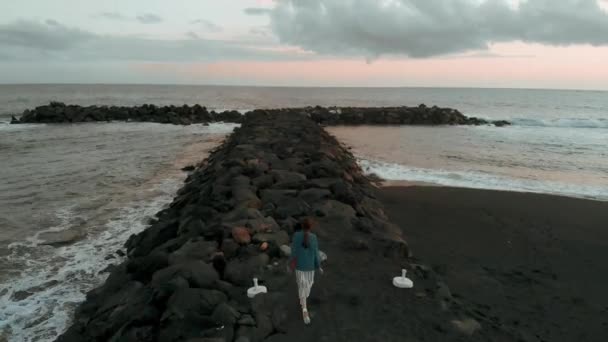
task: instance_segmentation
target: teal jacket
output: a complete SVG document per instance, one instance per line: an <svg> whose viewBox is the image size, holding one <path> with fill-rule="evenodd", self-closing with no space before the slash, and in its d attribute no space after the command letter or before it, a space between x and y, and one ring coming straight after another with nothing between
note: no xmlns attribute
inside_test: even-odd
<svg viewBox="0 0 608 342"><path fill-rule="evenodd" d="M307 248L303 247L304 235L304 231L298 231L293 234L291 249L291 257L290 262L296 257L296 270L303 271L312 271L320 268L319 250L317 236L314 234L309 232L309 247Z"/></svg>

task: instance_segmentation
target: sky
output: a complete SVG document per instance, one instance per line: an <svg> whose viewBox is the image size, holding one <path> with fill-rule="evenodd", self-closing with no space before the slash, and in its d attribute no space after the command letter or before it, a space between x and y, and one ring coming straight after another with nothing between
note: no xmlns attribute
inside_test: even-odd
<svg viewBox="0 0 608 342"><path fill-rule="evenodd" d="M221 0L119 0L94 1L86 0L1 0L0 5L0 83L122 83L175 84L264 85L276 86L469 87L591 89L608 90L608 0Z"/></svg>

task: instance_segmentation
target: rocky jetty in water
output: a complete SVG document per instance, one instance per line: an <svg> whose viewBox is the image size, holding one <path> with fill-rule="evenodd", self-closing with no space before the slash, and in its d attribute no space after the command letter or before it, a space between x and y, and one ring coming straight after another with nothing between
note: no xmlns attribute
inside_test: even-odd
<svg viewBox="0 0 608 342"><path fill-rule="evenodd" d="M59 102L52 102L48 105L40 106L30 110L25 110L19 120L13 119L12 123L65 123L88 122L119 121L150 122L184 125L214 122L228 122L239 123L242 119L242 114L237 111L226 111L217 113L199 105L187 106L159 106L148 104L130 107L112 106L89 106L69 105Z"/></svg>
<svg viewBox="0 0 608 342"><path fill-rule="evenodd" d="M333 255L363 251L382 263L393 262L395 271L411 255L400 228L390 223L374 193L374 186L357 165L354 157L305 112L289 115L279 111L257 111L242 116L242 125L203 162L194 169L170 206L157 214L155 221L144 231L126 241L127 260L113 268L105 284L87 294L86 301L79 306L72 325L57 341L261 341L267 338L279 338L289 331L288 305L297 302L296 293L288 293L289 284L295 282L286 270L286 255L291 235L302 217L313 217L318 223L317 233L321 241L321 248ZM245 293L255 276L270 292L249 300ZM352 294L347 299L349 305L357 305L358 299Z"/></svg>
<svg viewBox="0 0 608 342"><path fill-rule="evenodd" d="M236 111L226 111L217 113L199 105L189 106L185 105L180 107L147 105L131 107L101 106L88 106L66 105L59 102L52 102L51 104L24 111L20 119L13 118L12 123L63 123L105 121L127 121L167 123L181 125L215 122L225 122L240 123L244 116ZM465 116L457 110L449 108L431 107L421 105L416 107L311 107L267 110L271 113L292 114L306 113L317 123L328 125L485 125L492 124L498 126L510 125L507 120L491 121L478 118Z"/></svg>

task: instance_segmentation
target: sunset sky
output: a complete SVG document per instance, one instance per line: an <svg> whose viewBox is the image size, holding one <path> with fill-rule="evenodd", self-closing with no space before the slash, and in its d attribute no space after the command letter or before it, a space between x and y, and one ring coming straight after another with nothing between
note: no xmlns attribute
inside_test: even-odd
<svg viewBox="0 0 608 342"><path fill-rule="evenodd" d="M608 0L271 0L174 0L120 0L100 1L78 0L21 0L0 2L0 83L140 83L304 86L404 86L608 89Z"/></svg>

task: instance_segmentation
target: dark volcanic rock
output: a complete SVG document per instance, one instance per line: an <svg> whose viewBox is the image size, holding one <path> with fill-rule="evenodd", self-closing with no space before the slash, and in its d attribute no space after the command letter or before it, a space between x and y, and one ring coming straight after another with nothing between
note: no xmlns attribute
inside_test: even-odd
<svg viewBox="0 0 608 342"><path fill-rule="evenodd" d="M99 121L120 121L153 122L180 125L185 125L214 122L223 122L240 123L244 121L244 115L236 111L214 112L208 112L206 108L199 105L178 107L172 106L159 107L152 105L145 105L138 107L93 106L85 107L54 102L47 105L24 111L20 119L13 118L12 123L65 123ZM265 115L286 115L291 116L305 114L314 121L323 125L480 125L493 124L500 127L511 124L505 120L491 122L486 120L467 116L452 108L429 107L421 105L417 107L314 107L267 110L256 110L248 113L259 117ZM273 161L269 158L258 159L254 157L246 163L247 175L260 175L268 170ZM302 159L290 157L289 147L275 151L284 159L283 164L287 165L285 171L291 171L301 166ZM261 141L266 137L259 137L257 141Z"/></svg>
<svg viewBox="0 0 608 342"><path fill-rule="evenodd" d="M105 284L87 294L87 299L77 310L73 324L58 341L150 341L243 340L258 341L287 331L289 299L283 291L289 276L277 267L293 232L304 216L315 216L323 223L318 231L321 241L336 248L355 250L357 254L372 253L384 264L389 257L399 264L409 256L409 249L398 228L388 222L380 203L372 197L371 182L361 171L351 153L320 127L318 123L415 122L403 113L432 122L442 122L442 109L421 107L414 109L344 109L341 114L320 108L308 108L303 113L292 111L255 111L243 116L235 111L222 114L209 113L202 107L159 107L148 105L130 109L111 107L76 107L57 103L26 114L26 120L60 120L113 119L116 112L131 120L162 120L181 124L216 118L244 121L220 147L213 151L205 163L194 169L170 206L158 213L146 230L130 237L126 243L127 260L113 268ZM247 298L245 289L253 284L253 276L273 288L270 293L253 301ZM464 120L455 112L450 112L454 123ZM424 112L436 113L425 118Z"/></svg>

